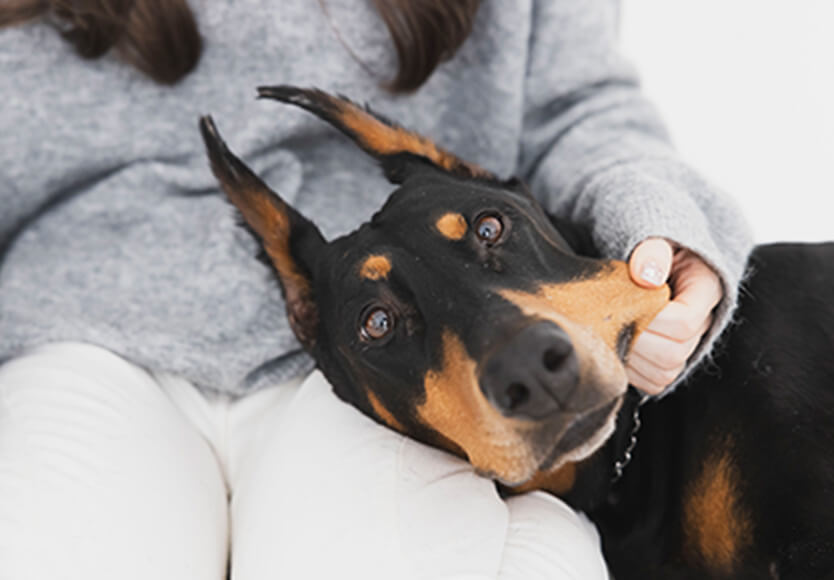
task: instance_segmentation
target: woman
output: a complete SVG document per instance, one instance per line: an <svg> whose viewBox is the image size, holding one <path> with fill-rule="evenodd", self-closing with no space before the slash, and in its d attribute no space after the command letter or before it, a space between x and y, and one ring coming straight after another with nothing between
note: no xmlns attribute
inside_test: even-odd
<svg viewBox="0 0 834 580"><path fill-rule="evenodd" d="M219 192L206 165L195 121L201 113L212 112L236 150L266 181L331 236L351 230L381 204L391 188L361 154L309 115L252 99L254 86L279 83L313 86L373 103L376 109L499 174L524 176L548 210L587 225L604 255L629 260L636 283L651 286L671 281L674 299L642 336L629 358L629 380L647 393L658 394L704 356L730 316L751 239L734 205L677 158L655 113L639 92L633 72L616 52L617 5L604 0L507 3L357 0L202 2L135 0L55 2L15 0L0 9L0 95L0 237L4 250L0 276L0 509L0 577L223 578L228 561L233 578L346 576L351 577L593 577L604 573L592 528L555 499L534 493L504 502L460 461L390 433L336 401L316 374L298 386L312 368L287 326L278 288Z"/></svg>

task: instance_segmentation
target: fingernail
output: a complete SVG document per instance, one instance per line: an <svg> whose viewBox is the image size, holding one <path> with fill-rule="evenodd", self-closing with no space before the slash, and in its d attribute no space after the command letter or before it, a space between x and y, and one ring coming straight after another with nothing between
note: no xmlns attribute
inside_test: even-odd
<svg viewBox="0 0 834 580"><path fill-rule="evenodd" d="M655 262L651 261L643 265L640 274L641 279L655 286L661 286L665 281L665 273Z"/></svg>

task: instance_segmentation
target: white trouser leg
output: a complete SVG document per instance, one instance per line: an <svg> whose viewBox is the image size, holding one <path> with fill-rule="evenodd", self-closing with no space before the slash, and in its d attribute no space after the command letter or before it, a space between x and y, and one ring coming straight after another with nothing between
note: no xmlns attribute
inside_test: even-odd
<svg viewBox="0 0 834 580"><path fill-rule="evenodd" d="M338 578L348 580L594 580L608 578L594 527L558 499L536 493L501 501L493 483L476 475L470 464L380 426L336 398L324 377L316 371L297 388L281 390L266 389L236 402L228 412L227 448L240 467L228 469L231 490L232 580L257 580Z"/></svg>
<svg viewBox="0 0 834 580"><path fill-rule="evenodd" d="M68 343L44 347L0 366L0 580L190 580L223 580L227 557L227 495L216 460L208 444L186 420L152 376L101 348Z"/></svg>

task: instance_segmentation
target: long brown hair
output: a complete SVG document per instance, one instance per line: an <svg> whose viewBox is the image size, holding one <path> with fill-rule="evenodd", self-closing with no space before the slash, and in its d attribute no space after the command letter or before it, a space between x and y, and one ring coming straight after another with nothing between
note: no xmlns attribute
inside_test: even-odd
<svg viewBox="0 0 834 580"><path fill-rule="evenodd" d="M0 8L0 27L43 16L53 17L57 27L64 38L73 45L77 53L84 58L98 58L113 49L127 62L160 83L173 84L182 78L195 67L202 49L202 43L195 20L186 0L7 0Z"/></svg>
<svg viewBox="0 0 834 580"><path fill-rule="evenodd" d="M393 92L410 92L420 87L440 63L451 58L470 34L474 19L481 0L373 0L377 10L388 28L397 52L399 67L395 78L387 85Z"/></svg>
<svg viewBox="0 0 834 580"><path fill-rule="evenodd" d="M6 0L0 8L0 27L15 24L40 17L53 16L62 36L73 45L77 53L84 58L98 58L112 49L123 59L159 83L172 84L186 76L198 62L202 49L202 42L195 19L186 0ZM481 0L372 0L390 33L398 56L399 66L396 76L387 86L392 92L410 92L422 85L440 63L452 57L470 33L473 21Z"/></svg>

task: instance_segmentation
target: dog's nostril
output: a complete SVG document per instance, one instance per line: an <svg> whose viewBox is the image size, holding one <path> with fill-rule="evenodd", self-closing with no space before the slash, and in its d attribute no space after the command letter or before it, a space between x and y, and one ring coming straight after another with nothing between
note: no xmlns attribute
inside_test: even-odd
<svg viewBox="0 0 834 580"><path fill-rule="evenodd" d="M524 384L518 383L513 383L505 390L504 397L504 405L507 410L512 411L523 405L525 403L530 399L530 391Z"/></svg>
<svg viewBox="0 0 834 580"><path fill-rule="evenodd" d="M544 366L548 371L553 372L558 370L562 367L563 363L570 353L569 347L564 349L552 347L546 350L543 355L542 362Z"/></svg>

